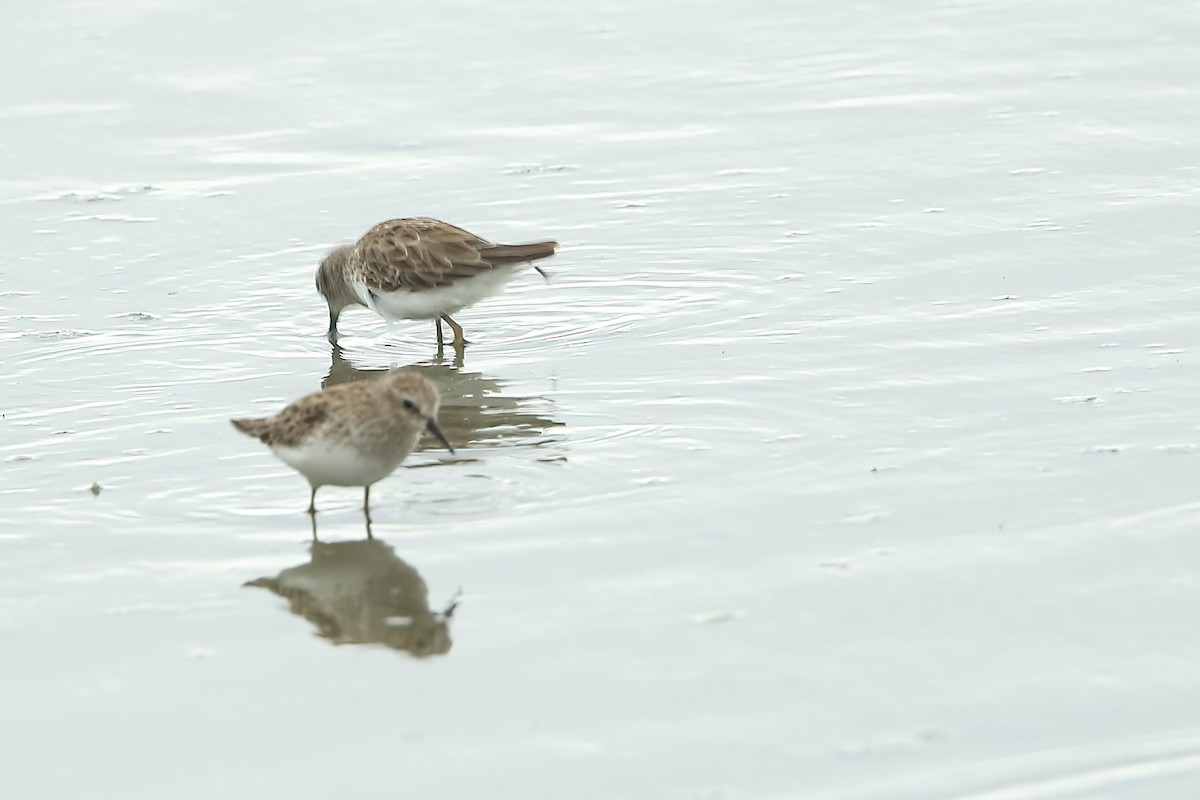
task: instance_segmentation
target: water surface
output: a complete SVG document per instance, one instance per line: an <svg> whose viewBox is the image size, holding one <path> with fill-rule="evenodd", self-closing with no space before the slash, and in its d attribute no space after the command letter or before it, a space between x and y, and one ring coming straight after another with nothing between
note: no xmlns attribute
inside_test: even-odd
<svg viewBox="0 0 1200 800"><path fill-rule="evenodd" d="M0 691L6 796L110 798L276 796L591 798L1191 798L1200 775L1200 697L1191 632L1200 592L1196 344L1198 30L1194 3L1101 2L609 3L597 8L550 2L295 5L148 1L135 3L55 2L6 12L0 159ZM437 215L499 241L559 239L549 284L531 273L459 317L473 342L461 363L437 354L428 322L388 328L368 313L346 314L340 348L331 348L311 274L322 253L385 218ZM428 448L372 491L374 525L368 542L357 489L323 489L314 546L304 481L227 425L229 417L268 413L321 386L404 366L424 371L444 392L442 422L459 455Z"/></svg>

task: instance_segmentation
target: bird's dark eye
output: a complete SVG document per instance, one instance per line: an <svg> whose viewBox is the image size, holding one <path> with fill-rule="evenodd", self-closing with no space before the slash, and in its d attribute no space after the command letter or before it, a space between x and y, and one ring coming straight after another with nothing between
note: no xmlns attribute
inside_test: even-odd
<svg viewBox="0 0 1200 800"><path fill-rule="evenodd" d="M409 411L415 411L416 407L412 401L408 399L404 399L402 404L405 409Z"/></svg>

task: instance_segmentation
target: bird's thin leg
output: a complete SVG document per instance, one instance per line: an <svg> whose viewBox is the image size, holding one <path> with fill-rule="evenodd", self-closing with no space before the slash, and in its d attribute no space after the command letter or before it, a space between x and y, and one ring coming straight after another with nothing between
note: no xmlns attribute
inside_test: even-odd
<svg viewBox="0 0 1200 800"><path fill-rule="evenodd" d="M369 498L370 486L368 485L364 487L364 500L363 509L368 525L369 525L371 521L369 505Z"/></svg>
<svg viewBox="0 0 1200 800"><path fill-rule="evenodd" d="M314 544L320 541L317 532L316 517L315 513L310 515L311 524L312 540Z"/></svg>
<svg viewBox="0 0 1200 800"><path fill-rule="evenodd" d="M317 488L315 486L311 488L310 501L310 505L307 510L307 513L311 515L316 515L315 500L315 496Z"/></svg>
<svg viewBox="0 0 1200 800"><path fill-rule="evenodd" d="M467 342L464 336L462 327L452 319L449 315L444 314L440 316L451 328L454 333L454 340L453 344L456 350L462 350Z"/></svg>
<svg viewBox="0 0 1200 800"><path fill-rule="evenodd" d="M441 318L435 320L437 339L437 343L439 350L443 348L444 344L444 337Z"/></svg>

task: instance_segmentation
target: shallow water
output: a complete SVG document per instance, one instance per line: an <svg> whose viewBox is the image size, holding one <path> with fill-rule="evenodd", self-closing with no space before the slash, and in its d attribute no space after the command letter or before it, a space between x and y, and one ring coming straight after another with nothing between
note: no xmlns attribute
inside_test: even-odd
<svg viewBox="0 0 1200 800"><path fill-rule="evenodd" d="M597 9L552 2L294 5L138 1L133 3L56 2L6 12L0 159L0 708L0 781L9 797L204 798L222 794L554 798L1191 798L1200 779L1200 647L1189 639L1200 593L1195 350L1199 56L1195 4L1112 2L607 3ZM441 216L501 242L558 238L549 284L531 272L459 318L473 342L461 364L436 357L430 323L387 327L368 313L346 314L341 348L331 349L311 274L322 252L390 216ZM358 490L324 488L312 547L305 482L227 425L231 416L266 413L311 390L401 365L423 370L444 392L442 423L459 455L428 447L372 491L375 545L366 540Z"/></svg>

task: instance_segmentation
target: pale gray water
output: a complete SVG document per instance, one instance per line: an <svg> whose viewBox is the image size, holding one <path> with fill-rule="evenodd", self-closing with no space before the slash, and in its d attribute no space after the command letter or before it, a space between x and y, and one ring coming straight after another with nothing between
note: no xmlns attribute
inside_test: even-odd
<svg viewBox="0 0 1200 800"><path fill-rule="evenodd" d="M1194 2L629 2L291 3L53 2L4 8L0 125L0 785L6 798L396 797L601 798L1192 798L1200 781L1200 644L1193 641L1200 586L1196 252L1200 237L1200 11ZM372 491L377 545L310 551L306 483L227 425L230 416L270 412L324 382L414 364L444 388L443 422L460 456L430 448ZM434 361L432 324L386 327L366 312L345 316L344 354L331 353L311 272L324 250L391 216L436 215L500 241L558 238L549 286L532 273L459 317L473 341L462 367ZM357 490L323 489L319 527L330 547L365 538ZM333 646L329 641L379 641L386 617L410 617L422 640ZM284 575L305 611L245 581ZM462 602L447 625L437 617L461 586Z"/></svg>

